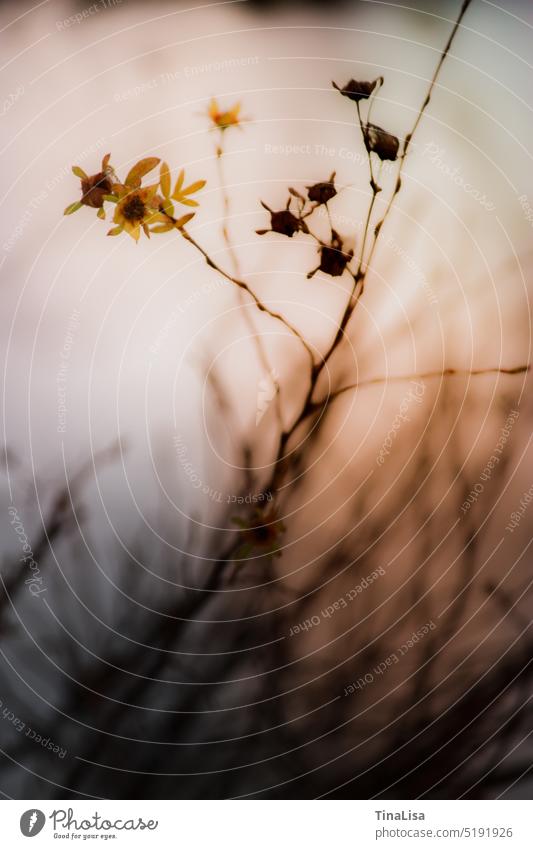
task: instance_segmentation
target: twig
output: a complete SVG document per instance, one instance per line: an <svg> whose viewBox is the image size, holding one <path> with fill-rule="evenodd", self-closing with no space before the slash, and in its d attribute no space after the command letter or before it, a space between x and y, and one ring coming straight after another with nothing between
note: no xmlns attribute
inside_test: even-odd
<svg viewBox="0 0 533 849"><path fill-rule="evenodd" d="M530 364L510 368L490 367L489 368L472 370L447 368L447 369L404 375L381 376L357 382L343 387L331 393L322 401L312 404L310 412L314 412L346 392L363 387L385 383L396 383L408 381L413 381L450 376L474 376L492 374L500 374L513 375L530 372Z"/></svg>
<svg viewBox="0 0 533 849"><path fill-rule="evenodd" d="M401 176L406 156L413 137L419 125L425 111L430 102L433 91L442 66L449 52L454 39L463 18L472 0L464 0L460 12L441 55L430 83L428 91L414 122L412 129L406 136L404 140L403 149L399 157L399 164L396 182L394 189L390 197L382 217L376 225L374 233L374 238L366 265L367 271L370 266L374 253L378 237L382 227L388 216L395 199L401 188Z"/></svg>
<svg viewBox="0 0 533 849"><path fill-rule="evenodd" d="M406 136L400 157L396 183L383 216L374 229L374 236L367 262L364 261L364 246L376 195L379 190L374 180L371 161L369 165L371 185L373 193L368 212L358 272L351 272L354 282L351 295L334 338L328 350L322 359L312 370L310 385L300 412L296 417L289 429L281 434L273 472L265 491L272 491L283 475L282 467L285 449L290 438L301 423L317 409L311 400L320 375L328 361L342 340L346 328L364 289L364 284L381 228L401 187L401 173L408 147L414 134L429 103L437 79L463 17L472 0L465 0L438 62L427 92L410 133ZM359 105L357 103L360 124L366 149L370 159L365 133L360 114ZM329 403L327 399L321 406L325 410ZM360 283L360 290L356 290Z"/></svg>
<svg viewBox="0 0 533 849"><path fill-rule="evenodd" d="M222 159L224 155L223 138L223 132L221 129L219 141L216 148L216 158L219 178L219 182L223 203L222 235L227 247L235 275L241 277L239 260L230 236L229 229L230 200L225 178ZM252 317L246 309L244 309L244 319L248 327L255 345L258 359L263 371L267 374L272 375L272 368L257 331ZM275 380L275 388L274 409L280 430L283 428L283 423L279 383ZM245 293L239 288L238 295L240 303L244 306Z"/></svg>
<svg viewBox="0 0 533 849"><path fill-rule="evenodd" d="M310 358L311 368L314 368L314 355L311 347L297 328L282 315L268 308L245 282L227 272L218 265L192 236L182 227L180 230L181 235L202 254L207 264L225 278L236 285L242 290L248 293L259 310L269 315L273 318L281 322L291 333L297 337L306 350Z"/></svg>

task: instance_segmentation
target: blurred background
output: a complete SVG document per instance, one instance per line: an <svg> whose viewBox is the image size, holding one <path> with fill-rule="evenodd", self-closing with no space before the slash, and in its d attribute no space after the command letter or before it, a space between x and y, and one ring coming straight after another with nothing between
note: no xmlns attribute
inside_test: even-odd
<svg viewBox="0 0 533 849"><path fill-rule="evenodd" d="M530 364L531 237L533 224L531 4L471 2L406 157L401 189L379 238L363 297L319 388L360 384L334 401L319 429L301 433L291 480L280 501L285 530L281 558L255 557L238 565L223 560L245 493L259 493L269 479L280 430L292 422L306 390L306 350L280 323L261 313L174 231L147 239L105 238L109 226L87 208L62 216L81 191L71 165L96 174L107 152L121 177L143 156L161 157L190 181L208 180L189 231L222 267L245 278L270 309L283 314L322 355L335 333L350 290L350 277L306 276L318 263L316 242L254 232L271 225L261 202L282 210L289 185L299 190L334 175L339 194L330 205L331 222L358 256L370 197L368 164L352 104L330 85L385 77L372 108L372 121L401 138L410 132L460 8L459 2L175 3L101 0L92 4L48 1L1 4L2 69L1 339L3 362L0 656L0 793L12 798L441 797L528 797L531 756L530 597L531 405L528 372L501 373ZM241 101L242 125L223 131L224 156L206 111L213 95L224 110ZM385 166L376 210L381 215L395 183L393 167ZM329 219L318 212L316 230L327 239Z"/></svg>

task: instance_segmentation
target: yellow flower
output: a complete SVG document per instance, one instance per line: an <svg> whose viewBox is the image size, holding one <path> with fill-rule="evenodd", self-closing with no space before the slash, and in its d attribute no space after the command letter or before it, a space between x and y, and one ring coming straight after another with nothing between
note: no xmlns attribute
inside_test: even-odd
<svg viewBox="0 0 533 849"><path fill-rule="evenodd" d="M109 231L108 235L117 235L124 230L137 241L140 237L141 227L149 238L148 225L168 220L166 216L159 211L159 202L156 196L158 185L142 188L131 189L128 185L114 184L113 189L118 197L118 201L113 219L116 226Z"/></svg>
<svg viewBox="0 0 533 849"><path fill-rule="evenodd" d="M112 195L106 195L106 200L113 201L117 204L113 219L116 226L109 231L108 235L117 235L124 231L137 241L140 237L141 227L148 238L150 233L148 225L168 220L166 216L160 211L160 203L161 199L156 196L158 184L141 188L141 182L143 177L159 164L160 159L156 157L149 157L139 161L129 171L124 184L116 183L112 186Z"/></svg>
<svg viewBox="0 0 533 849"><path fill-rule="evenodd" d="M233 107L225 111L220 110L216 99L212 97L208 109L208 115L212 122L214 127L223 131L232 126L240 126L240 121L243 120L239 116L241 108L241 103L237 102Z"/></svg>
<svg viewBox="0 0 533 849"><path fill-rule="evenodd" d="M114 170L109 164L109 154L103 158L101 172L89 178L79 166L74 166L72 170L81 181L83 195L81 199L66 208L65 214L71 214L84 205L96 208L98 217L105 220L104 201L116 204L113 219L115 226L108 231L108 235L115 236L125 231L136 241L140 239L141 228L148 238L151 233L163 233L174 229L183 230L184 226L194 217L195 212L190 212L178 218L174 217L174 200L181 204L195 208L199 203L190 197L205 186L206 180L198 180L185 187L185 174L183 168L179 174L172 194L170 171L166 163L161 164L159 181L149 186L142 186L142 179L160 163L160 159L156 157L147 157L136 163L129 171L123 183L119 182Z"/></svg>

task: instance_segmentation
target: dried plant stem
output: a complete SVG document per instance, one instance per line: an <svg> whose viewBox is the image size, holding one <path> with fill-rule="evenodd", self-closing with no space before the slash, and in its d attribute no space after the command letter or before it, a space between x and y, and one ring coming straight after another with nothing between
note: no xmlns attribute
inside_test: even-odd
<svg viewBox="0 0 533 849"><path fill-rule="evenodd" d="M321 401L312 403L309 412L311 413L324 408L335 399L346 392L360 388L387 383L400 383L410 381L417 381L454 376L462 376L466 377L492 374L513 375L530 372L530 365L521 365L513 368L496 367L468 370L470 369L455 369L451 368L401 375L381 376L360 381L340 388L334 391Z"/></svg>
<svg viewBox="0 0 533 849"><path fill-rule="evenodd" d="M247 293L252 299L258 309L262 312L281 322L293 335L297 337L305 349L309 357L312 371L314 368L314 355L312 349L301 332L281 314L272 310L265 305L248 285L246 282L232 275L223 269L216 263L199 243L182 227L180 230L181 235L197 250L201 253L208 265L226 279L234 284Z"/></svg>
<svg viewBox="0 0 533 849"><path fill-rule="evenodd" d="M230 200L225 178L223 163L224 150L223 143L224 138L223 131L220 131L220 138L216 148L216 157L220 190L222 195L223 207L222 235L227 248L235 276L240 277L241 273L239 260L229 233ZM248 311L244 308L244 318L254 342L258 359L263 370L267 375L272 375L272 368L252 317ZM274 410L279 428L283 429L280 388L279 383L275 380ZM241 306L245 306L245 294L243 290L238 288L238 296Z"/></svg>
<svg viewBox="0 0 533 849"><path fill-rule="evenodd" d="M399 161L396 183L389 199L383 215L374 228L374 236L366 263L364 257L366 242L376 197L380 190L374 178L370 151L366 142L365 130L362 122L359 104L357 101L357 109L359 122L369 161L370 179L372 195L365 223L358 269L354 276L354 286L351 297L332 345L324 358L322 368L324 366L340 342L357 303L363 293L366 277L371 264L380 231L401 188L401 175L408 148L426 109L430 102L433 91L442 66L449 52L455 36L463 18L472 0L464 0L463 4L432 76L426 96L418 112L411 130L405 138ZM360 288L356 296L355 291L359 282Z"/></svg>
<svg viewBox="0 0 533 849"><path fill-rule="evenodd" d="M304 400L301 410L289 428L281 433L272 474L266 490L271 491L276 488L284 474L284 460L285 450L290 438L301 423L311 414L317 410L312 398L321 373L344 336L346 328L364 289L364 285L381 228L401 187L401 174L407 151L413 136L431 99L433 90L443 64L448 54L461 22L472 0L464 0L458 16L437 64L424 100L419 110L411 132L406 136L400 156L396 183L382 218L375 227L373 240L367 261L364 260L364 252L376 196L380 190L374 179L372 165L358 103L357 104L360 125L369 159L370 179L372 194L366 219L358 269L352 276L354 283L351 294L333 341L321 361L312 368L310 385ZM329 400L321 405L325 411L329 403Z"/></svg>
<svg viewBox="0 0 533 849"><path fill-rule="evenodd" d="M220 139L216 147L216 159L219 181L219 185L223 203L222 234L233 268L234 274L239 278L241 274L239 260L231 239L229 231L230 200L224 173L223 160L224 153L223 140L223 131L221 131Z"/></svg>
<svg viewBox="0 0 533 849"><path fill-rule="evenodd" d="M367 267L363 268L366 243L375 202L377 195L381 190L374 177L371 155L367 144L366 133L362 120L359 103L357 102L357 110L360 128L368 159L369 169L369 181L372 193L367 212L360 251L358 267L356 273L348 269L353 279L353 284L350 296L335 335L328 349L317 366L312 378L309 394L304 405L308 407L315 388L321 373L332 355L343 339L346 327L364 291Z"/></svg>
<svg viewBox="0 0 533 849"><path fill-rule="evenodd" d="M370 179L370 185L372 194L368 209L364 227L358 267L356 274L354 276L354 287L349 305L347 311L350 307L354 299L356 286L361 280L361 287L358 294L358 298L363 294L366 271L363 271L364 258L367 239L374 206L377 195L381 189L378 185L374 177L371 154L367 142L367 132L363 124L360 109L359 101L357 101L357 112L362 136L368 159ZM352 309L356 306L354 302Z"/></svg>
<svg viewBox="0 0 533 849"><path fill-rule="evenodd" d="M370 266L375 250L379 234L390 212L392 206L401 188L402 183L401 176L407 153L413 137L430 102L435 85L443 64L449 52L454 39L463 18L472 0L464 0L461 9L445 46L442 52L429 85L428 91L415 119L412 129L405 137L403 147L399 157L399 162L396 183L381 219L377 223L374 232L374 237L365 268L365 274Z"/></svg>
<svg viewBox="0 0 533 849"><path fill-rule="evenodd" d="M397 382L409 380L418 380L457 375L471 376L491 373L518 374L530 370L528 365L511 368L493 368L474 370L463 370L447 369L416 374L374 378L343 387L331 393L320 402L314 402L313 398L321 373L344 337L347 326L364 290L365 280L372 261L381 229L402 186L401 176L408 149L431 98L439 74L471 0L464 0L457 18L431 78L425 98L418 112L411 130L406 136L399 156L396 181L382 216L374 227L373 238L366 260L365 254L376 198L381 189L374 178L371 155L368 145L358 103L357 107L360 126L369 160L371 195L365 223L357 271L348 269L354 281L350 295L334 337L328 349L319 362L315 363L310 347L302 335L277 313L273 313L264 306L244 282L222 271L196 242L183 230L183 236L202 253L209 265L250 295L258 308L283 322L300 340L310 354L311 364L310 382L300 410L289 427L281 430L275 459L273 463L271 476L263 490L276 498L287 468L285 453L289 442L299 425L312 415L320 411L322 416L335 398L352 389L384 382ZM236 547L232 545L217 563L231 559Z"/></svg>

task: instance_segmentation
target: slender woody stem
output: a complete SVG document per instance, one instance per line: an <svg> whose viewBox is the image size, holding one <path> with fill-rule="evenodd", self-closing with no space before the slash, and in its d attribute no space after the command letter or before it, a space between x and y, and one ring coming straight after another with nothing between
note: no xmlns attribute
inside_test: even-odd
<svg viewBox="0 0 533 849"><path fill-rule="evenodd" d="M297 337L306 350L310 359L311 367L314 368L314 355L311 347L297 328L282 315L272 310L265 305L248 285L247 283L232 275L223 269L214 261L203 247L182 227L180 230L181 235L194 247L200 252L209 266L249 295L259 310L267 314L273 318L281 322L291 333Z"/></svg>
<svg viewBox="0 0 533 849"><path fill-rule="evenodd" d="M513 375L530 372L530 365L527 364L509 368L499 367L491 367L471 370L467 369L456 369L450 368L403 375L381 376L367 379L342 387L332 392L321 401L312 403L309 410L310 413L324 408L341 395L355 389L386 383L399 383L409 381L415 381L452 376L476 376L494 374Z"/></svg>
<svg viewBox="0 0 533 849"><path fill-rule="evenodd" d="M379 190L374 180L370 155L366 144L365 133L361 118L359 104L357 106L360 124L369 158L370 177L373 194L368 211L358 271L352 274L354 281L351 295L334 338L328 350L319 363L313 366L309 388L300 411L289 428L281 434L276 458L269 483L265 489L270 490L274 488L283 474L284 458L285 450L290 438L298 427L317 408L312 399L320 374L343 338L347 326L364 289L364 283L382 226L389 213L394 200L401 188L401 174L407 151L413 136L430 101L435 84L462 20L472 0L464 0L458 16L437 64L424 100L419 110L411 131L406 137L400 157L396 183L384 213L374 230L374 236L367 262L364 261L364 247L376 196ZM327 408L329 401L323 405L323 410ZM360 288L356 295L357 287L360 282Z"/></svg>
<svg viewBox="0 0 533 849"><path fill-rule="evenodd" d="M240 276L240 267L238 257L229 233L230 200L224 173L223 160L224 152L223 139L223 131L220 131L220 139L216 149L216 158L219 176L219 183L223 201L223 216L222 233L233 267L236 276ZM253 319L248 310L244 310L244 318L253 339L259 363L266 374L272 375L272 368L260 337L257 332ZM283 429L283 421L281 405L280 389L278 381L274 380L275 387L274 408L279 428ZM239 287L238 294L240 302L244 306L245 293Z"/></svg>

